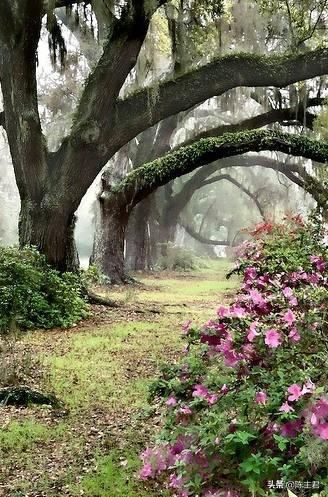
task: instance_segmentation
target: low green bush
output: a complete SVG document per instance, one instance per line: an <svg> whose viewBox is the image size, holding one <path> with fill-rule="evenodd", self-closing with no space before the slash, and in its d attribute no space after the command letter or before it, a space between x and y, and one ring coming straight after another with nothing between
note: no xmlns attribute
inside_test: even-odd
<svg viewBox="0 0 328 497"><path fill-rule="evenodd" d="M15 247L1 247L0 252L0 331L5 332L9 331L16 327L21 329L38 328L69 327L86 315L87 307L81 295L81 285L79 276L71 273L62 274L52 269L46 262L44 257L34 248L25 248L21 250Z"/></svg>
<svg viewBox="0 0 328 497"><path fill-rule="evenodd" d="M179 246L169 243L165 244L163 252L165 253L165 255L161 255L158 260L157 266L160 270L181 271L193 271L206 266L205 262L199 257L191 250L184 247Z"/></svg>

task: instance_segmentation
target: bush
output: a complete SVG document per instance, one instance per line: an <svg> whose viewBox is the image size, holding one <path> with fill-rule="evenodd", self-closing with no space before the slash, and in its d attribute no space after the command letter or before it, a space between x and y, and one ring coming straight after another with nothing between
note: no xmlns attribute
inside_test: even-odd
<svg viewBox="0 0 328 497"><path fill-rule="evenodd" d="M0 248L0 330L5 332L17 326L22 329L37 328L69 327L86 315L86 304L81 296L81 288L79 276L70 273L61 274L50 268L46 263L44 257L33 248L26 248L22 250L15 248Z"/></svg>
<svg viewBox="0 0 328 497"><path fill-rule="evenodd" d="M282 496L278 489L287 488L287 482L295 482L294 490L298 496L303 495L302 484L307 484L306 495L319 495L315 488L327 488L328 432L328 339L327 335L328 285L328 256L323 233L318 222L303 224L299 218L293 218L280 225L261 225L253 234L255 239L245 243L240 253L238 271L243 273L243 284L232 305L218 308L217 318L208 322L200 329L185 324L184 330L188 344L185 358L177 365L165 367L161 377L152 387L152 394L160 396L165 407L164 427L156 445L142 453L143 466L140 475L143 479L160 478L176 497L238 497Z"/></svg>
<svg viewBox="0 0 328 497"><path fill-rule="evenodd" d="M171 243L167 243L169 244L165 244L165 255L162 255L159 257L157 265L159 269L163 270L178 271L193 271L205 265L201 258L197 257L193 251L180 246L175 245Z"/></svg>

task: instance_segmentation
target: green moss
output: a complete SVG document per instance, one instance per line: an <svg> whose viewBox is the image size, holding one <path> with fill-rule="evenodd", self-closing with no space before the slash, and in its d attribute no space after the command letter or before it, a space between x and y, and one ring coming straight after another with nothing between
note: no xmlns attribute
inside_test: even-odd
<svg viewBox="0 0 328 497"><path fill-rule="evenodd" d="M265 130L252 130L233 133L226 133L221 136L201 139L192 144L181 148L149 163L145 164L132 172L120 183L113 190L113 194L125 194L127 198L133 199L140 192L150 193L160 186L201 166L222 158L239 155L251 151L257 152L262 151L279 151L296 156L300 156L324 163L328 162L328 143L317 141L303 136Z"/></svg>

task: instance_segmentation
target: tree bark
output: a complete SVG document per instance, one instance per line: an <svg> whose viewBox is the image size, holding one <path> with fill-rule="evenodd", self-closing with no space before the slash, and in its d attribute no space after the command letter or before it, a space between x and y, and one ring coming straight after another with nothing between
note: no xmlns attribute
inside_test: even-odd
<svg viewBox="0 0 328 497"><path fill-rule="evenodd" d="M76 272L79 267L79 261L74 238L75 217L74 213L55 208L48 208L43 205L36 207L31 200L22 202L19 223L19 234L20 246L23 247L27 245L36 247L41 253L46 254L47 262L61 272L68 271Z"/></svg>
<svg viewBox="0 0 328 497"><path fill-rule="evenodd" d="M148 196L144 201L140 202L132 212L129 222L126 239L126 254L125 258L127 270L138 271L150 270L152 267L150 239L149 227L150 221L149 219L152 201L152 197Z"/></svg>
<svg viewBox="0 0 328 497"><path fill-rule="evenodd" d="M96 265L102 273L109 277L111 284L120 284L129 282L131 279L126 275L124 260L124 249L125 237L129 215L126 211L125 204L120 202L119 198L110 196L110 194L106 197L102 194L103 198L100 199L99 206L99 224L96 230L92 260L92 263Z"/></svg>

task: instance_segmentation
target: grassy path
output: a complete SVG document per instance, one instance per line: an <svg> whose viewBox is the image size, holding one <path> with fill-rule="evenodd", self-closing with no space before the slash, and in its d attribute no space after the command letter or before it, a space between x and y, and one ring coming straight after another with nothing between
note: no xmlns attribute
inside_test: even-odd
<svg viewBox="0 0 328 497"><path fill-rule="evenodd" d="M149 382L155 377L162 361L174 361L182 347L180 325L189 318L200 323L214 315L216 306L232 291L237 282L223 279L228 264L219 260L208 269L186 275L164 274L142 277L143 286L112 291L110 295L125 304L123 309L109 311L99 307L93 308L93 316L81 325L73 329L28 333L18 345L24 357L24 367L34 367L32 358L39 357L45 365L47 373L43 387L51 390L65 402L68 412L32 407L24 409L0 408L0 497L7 497L157 497L165 494L159 489L148 489L134 477L138 462L138 455L155 431L158 420L147 400ZM152 308L161 309L160 313L148 312Z"/></svg>

